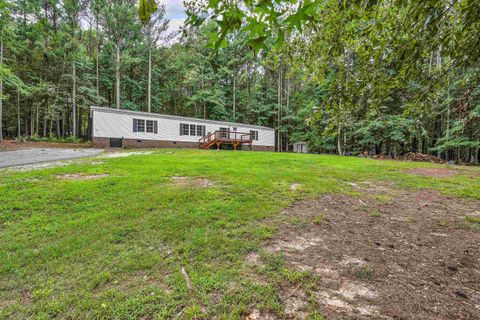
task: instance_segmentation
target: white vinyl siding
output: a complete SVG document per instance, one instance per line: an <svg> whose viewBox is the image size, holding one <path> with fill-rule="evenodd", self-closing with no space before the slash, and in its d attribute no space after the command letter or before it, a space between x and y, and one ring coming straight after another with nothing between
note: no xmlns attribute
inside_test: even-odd
<svg viewBox="0 0 480 320"><path fill-rule="evenodd" d="M137 139L189 142L198 142L200 138L198 128L202 126L203 136L214 132L224 128L231 131L235 126L238 133L249 133L251 129L258 131L258 141L253 142L254 145L263 146L274 146L275 134L273 129L257 127L239 124L231 125L227 123L204 121L200 119L175 117L151 114L135 112L130 113L126 111L117 111L113 109L99 108L92 108L93 120L93 137ZM153 120L158 129L158 133L138 132L132 131L132 124L134 124L134 119L139 120ZM195 135L190 136L190 125L195 125Z"/></svg>

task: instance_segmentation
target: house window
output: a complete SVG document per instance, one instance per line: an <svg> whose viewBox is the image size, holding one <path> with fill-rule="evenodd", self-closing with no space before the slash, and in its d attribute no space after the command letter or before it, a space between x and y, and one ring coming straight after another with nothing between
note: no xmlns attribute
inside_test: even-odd
<svg viewBox="0 0 480 320"><path fill-rule="evenodd" d="M147 120L146 123L146 132L149 133L153 133L154 131L154 121L152 120Z"/></svg>
<svg viewBox="0 0 480 320"><path fill-rule="evenodd" d="M180 124L180 135L187 135L188 137L189 133L189 124Z"/></svg>
<svg viewBox="0 0 480 320"><path fill-rule="evenodd" d="M197 125L197 136L205 136L206 126L204 125Z"/></svg>
<svg viewBox="0 0 480 320"><path fill-rule="evenodd" d="M192 124L190 124L190 136L195 136L196 134L196 125Z"/></svg>
<svg viewBox="0 0 480 320"><path fill-rule="evenodd" d="M153 120L133 119L133 132L138 132L157 133L158 131L158 121Z"/></svg>
<svg viewBox="0 0 480 320"><path fill-rule="evenodd" d="M257 141L258 141L258 131L254 130L250 130L251 139Z"/></svg>
<svg viewBox="0 0 480 320"><path fill-rule="evenodd" d="M145 120L139 119L137 121L137 132L145 132Z"/></svg>
<svg viewBox="0 0 480 320"><path fill-rule="evenodd" d="M221 134L221 138L227 138L228 136L228 131L229 129L224 127L220 127Z"/></svg>
<svg viewBox="0 0 480 320"><path fill-rule="evenodd" d="M199 136L204 136L206 131L206 126L202 125L188 124L180 124L180 135Z"/></svg>

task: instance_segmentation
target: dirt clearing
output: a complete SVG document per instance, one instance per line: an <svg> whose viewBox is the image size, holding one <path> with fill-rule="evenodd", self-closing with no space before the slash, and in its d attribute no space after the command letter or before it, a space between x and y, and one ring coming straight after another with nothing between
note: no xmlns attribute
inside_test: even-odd
<svg viewBox="0 0 480 320"><path fill-rule="evenodd" d="M25 141L25 142L13 140L5 140L0 143L0 152L5 151L11 151L27 149L34 148L90 148L91 144L87 142L83 143L72 143L50 142L41 142Z"/></svg>
<svg viewBox="0 0 480 320"><path fill-rule="evenodd" d="M454 176L459 173L455 170L446 168L415 168L417 169L413 169L405 171L405 173L420 175L428 177L442 178L446 178Z"/></svg>
<svg viewBox="0 0 480 320"><path fill-rule="evenodd" d="M266 251L284 254L286 262L291 268L316 274L319 279L314 295L326 319L480 319L480 232L465 224L465 216L475 214L480 208L480 202L444 196L435 191L428 190L416 191L396 190L384 185L377 188L364 188L360 185L363 195L359 197L338 194L325 196L318 200L303 201L285 210L284 215L304 222L295 224L284 222L279 225L279 233L266 244ZM303 288L285 288L280 294L287 315L293 318L304 318L308 307Z"/></svg>
<svg viewBox="0 0 480 320"><path fill-rule="evenodd" d="M11 151L2 152L0 156L0 168L9 167L16 167L29 165L42 166L44 163L56 161L63 161L77 159L94 157L101 153L104 150L89 148L74 149L62 148L30 148L30 149Z"/></svg>
<svg viewBox="0 0 480 320"><path fill-rule="evenodd" d="M122 158L131 156L136 155L148 155L153 153L153 151L143 151L139 152L109 152L102 155L101 158Z"/></svg>
<svg viewBox="0 0 480 320"><path fill-rule="evenodd" d="M196 187L205 188L214 186L215 184L214 182L206 178L202 177L191 177L177 176L173 176L172 178L171 176L172 182L172 184L179 187Z"/></svg>
<svg viewBox="0 0 480 320"><path fill-rule="evenodd" d="M59 179L66 180L75 180L79 181L86 180L90 180L101 179L109 176L109 174L102 174L86 175L78 173L74 174L67 174L59 176L58 177Z"/></svg>

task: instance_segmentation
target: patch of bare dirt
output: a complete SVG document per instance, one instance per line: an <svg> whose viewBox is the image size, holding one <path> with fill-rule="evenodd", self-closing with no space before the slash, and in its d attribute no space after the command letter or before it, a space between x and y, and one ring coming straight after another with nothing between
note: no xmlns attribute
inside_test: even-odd
<svg viewBox="0 0 480 320"><path fill-rule="evenodd" d="M206 178L202 177L193 177L177 176L173 176L172 178L171 176L172 183L173 185L181 187L193 187L206 188L214 186L215 184L214 182Z"/></svg>
<svg viewBox="0 0 480 320"><path fill-rule="evenodd" d="M109 176L109 174L100 174L88 175L77 173L73 174L66 174L58 176L59 179L66 180L90 180L101 179Z"/></svg>
<svg viewBox="0 0 480 320"><path fill-rule="evenodd" d="M0 173L3 170L11 172L24 172L44 169L65 166L76 163L81 164L99 165L105 163L101 161L87 161L76 159L72 160L44 162L34 164L30 164L18 166L4 168L0 169Z"/></svg>
<svg viewBox="0 0 480 320"><path fill-rule="evenodd" d="M275 317L272 316L268 314L261 313L259 310L255 309L249 314L245 317L245 320L275 320Z"/></svg>
<svg viewBox="0 0 480 320"><path fill-rule="evenodd" d="M39 142L27 141L23 142L14 140L5 140L0 143L0 151L12 151L25 149L36 148L87 148L91 147L90 143L86 142L87 143L71 143L49 142Z"/></svg>
<svg viewBox="0 0 480 320"><path fill-rule="evenodd" d="M328 195L318 200L303 201L285 210L282 214L295 216L311 222L306 225L297 225L282 222L277 235L267 243L266 249L271 252L281 252L291 268L303 271L309 271L320 276L315 296L326 319L480 319L480 232L464 227L463 217L478 211L480 202L444 196L433 190L410 191L389 189L388 185L381 188L361 189L364 195L360 198L341 194ZM305 318L305 291L301 288L284 288L279 294L283 301L286 315L293 319ZM314 218L321 213L325 218L316 224Z"/></svg>
<svg viewBox="0 0 480 320"><path fill-rule="evenodd" d="M412 169L404 171L406 173L420 175L428 177L445 178L451 177L456 175L459 173L455 170L454 170L446 168L414 168L416 169Z"/></svg>
<svg viewBox="0 0 480 320"><path fill-rule="evenodd" d="M43 162L34 164L30 164L18 166L4 168L0 169L0 171L3 170L11 172L22 172L38 170L50 168L66 166L75 163L79 162L75 160L68 160L66 161L59 161Z"/></svg>
<svg viewBox="0 0 480 320"><path fill-rule="evenodd" d="M122 158L131 156L136 155L148 155L153 153L153 151L144 151L126 152L117 152L113 151L115 152L107 152L101 156L99 157L104 158Z"/></svg>
<svg viewBox="0 0 480 320"><path fill-rule="evenodd" d="M252 266L259 266L263 265L263 264L260 257L257 253L253 252L252 252L245 257L245 261L247 265Z"/></svg>
<svg viewBox="0 0 480 320"><path fill-rule="evenodd" d="M290 190L293 191L297 191L299 188L300 190L301 184L297 183L293 183L291 184L290 185Z"/></svg>

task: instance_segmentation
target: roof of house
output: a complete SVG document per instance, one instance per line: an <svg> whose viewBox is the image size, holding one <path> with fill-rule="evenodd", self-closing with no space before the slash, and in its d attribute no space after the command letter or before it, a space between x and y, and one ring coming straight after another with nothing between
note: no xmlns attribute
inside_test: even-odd
<svg viewBox="0 0 480 320"><path fill-rule="evenodd" d="M160 114L156 113L152 113L122 109L107 108L103 107L92 106L90 111L99 111L113 113L142 116L147 117L153 117L157 118L177 120L186 121L194 121L208 123L223 125L236 126L240 126L249 128L253 128L265 130L270 130L274 131L274 129L269 127L253 125L247 124L213 120L197 118L169 115Z"/></svg>

